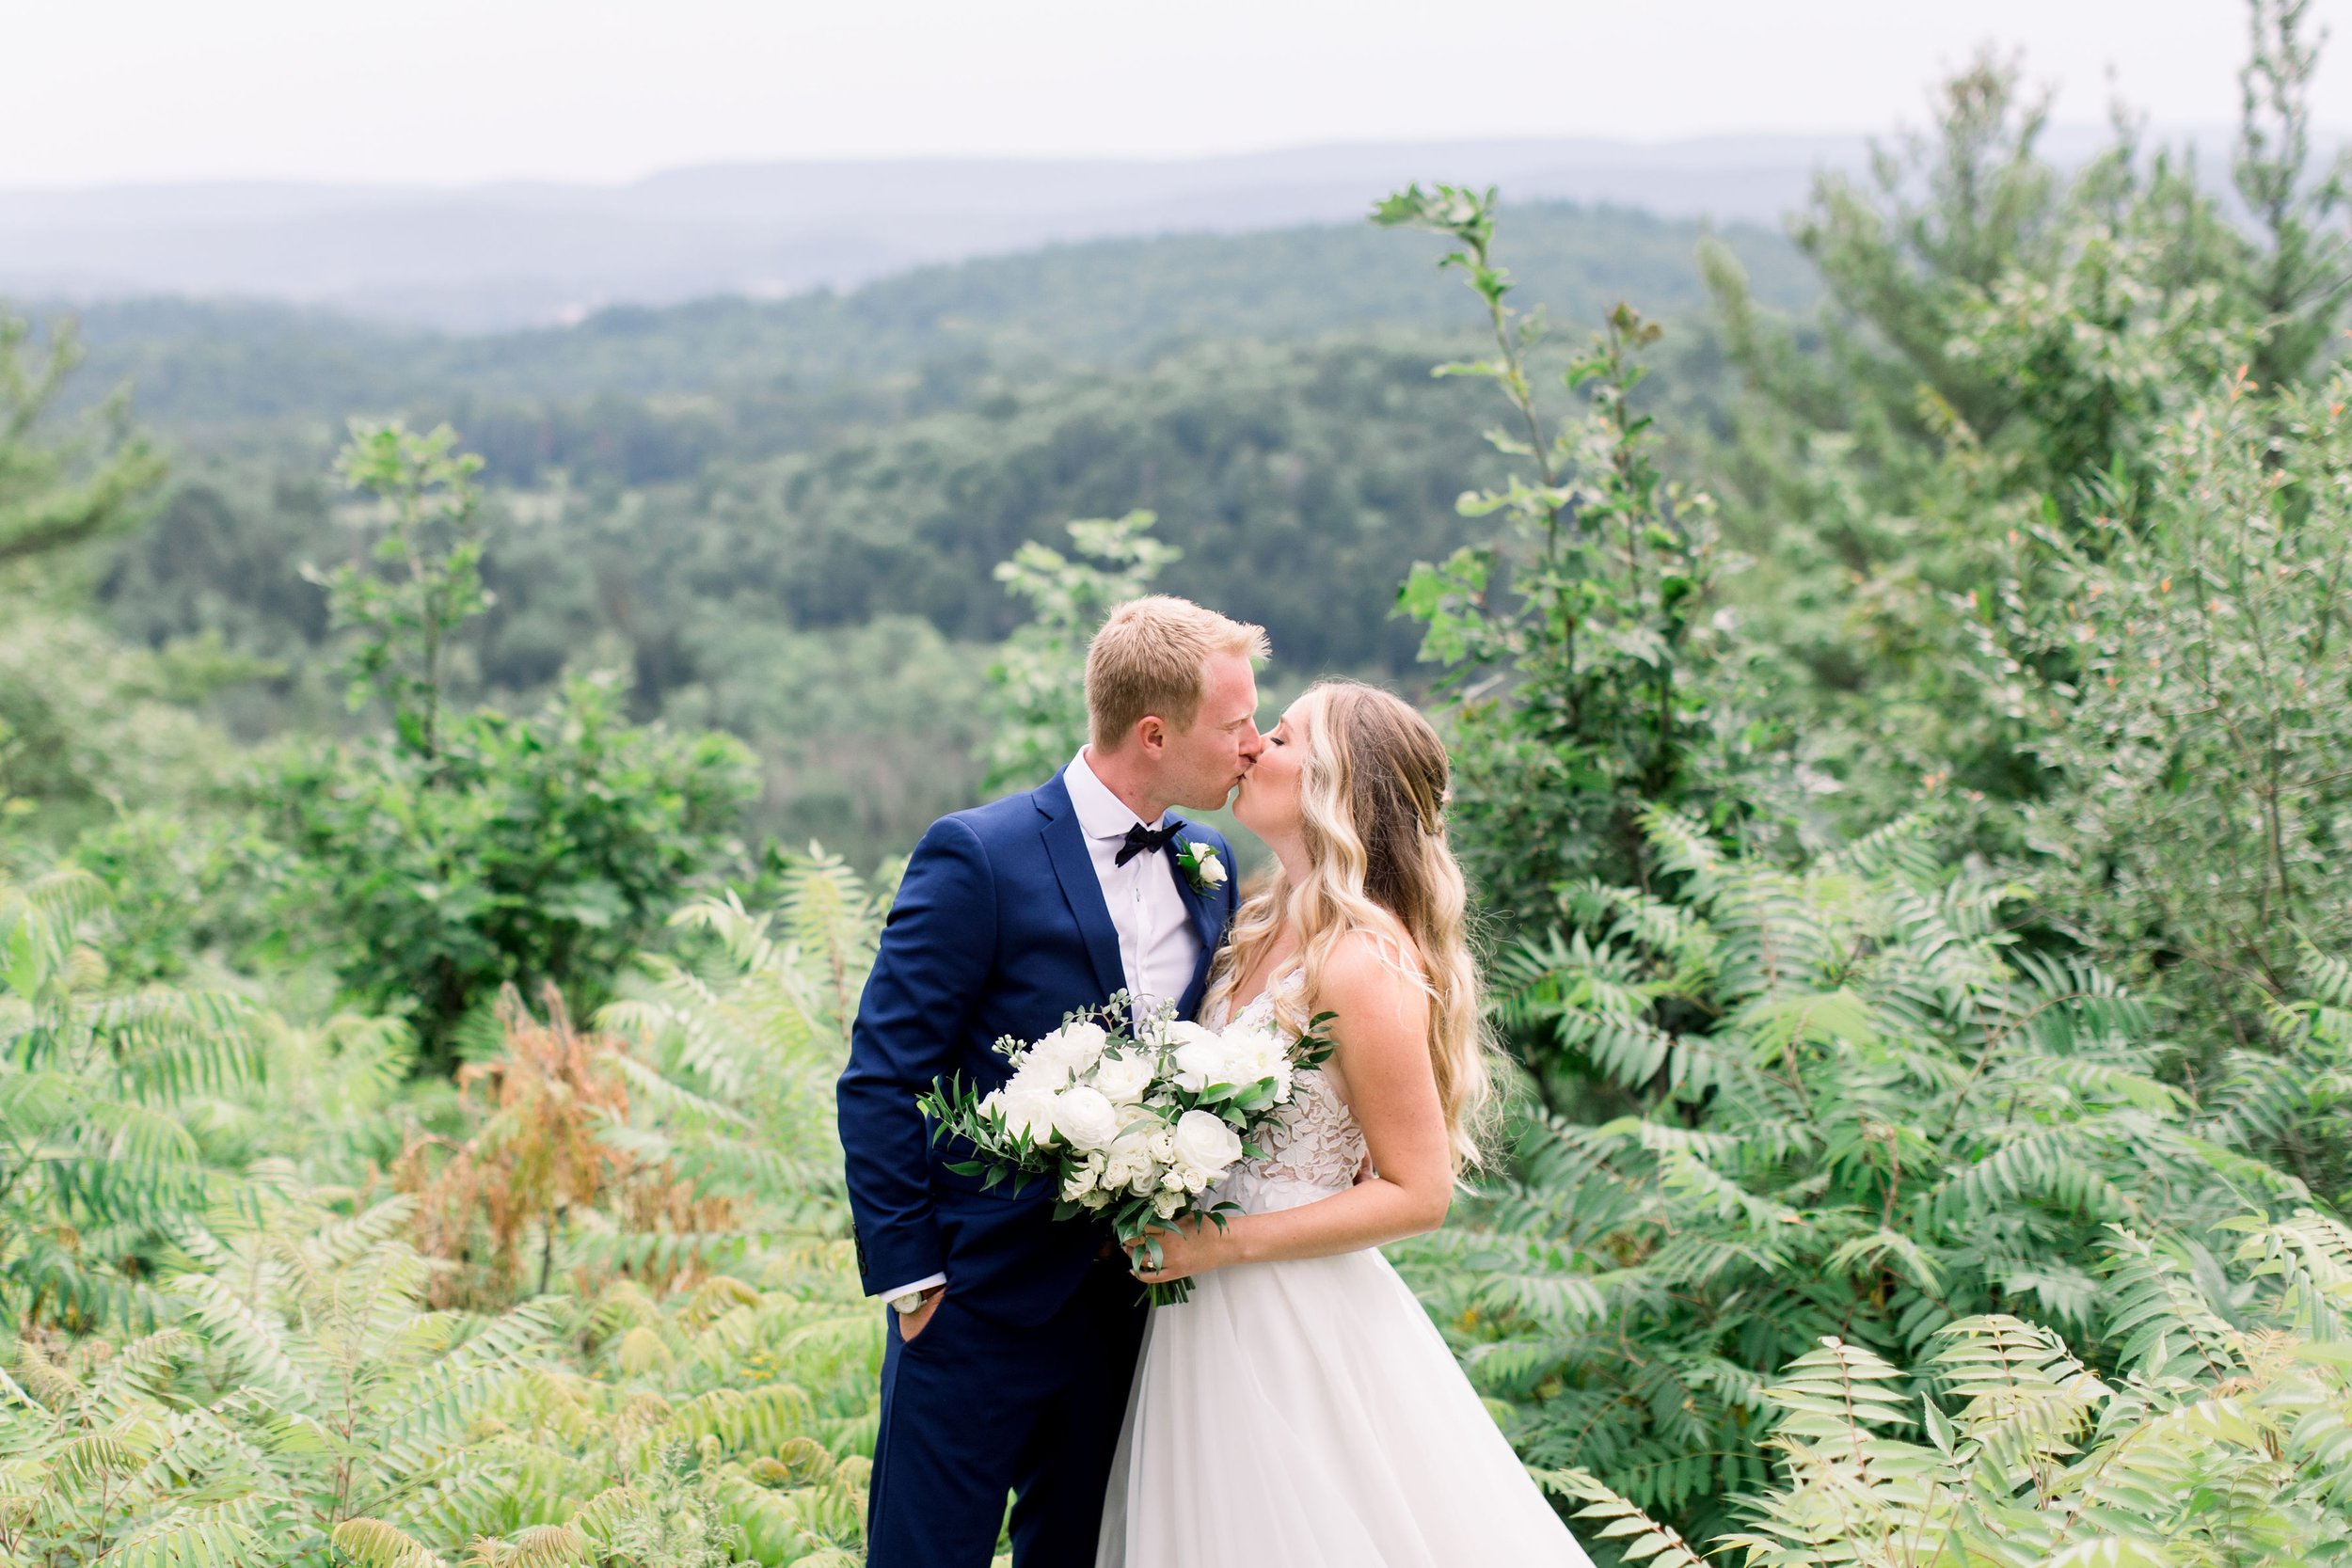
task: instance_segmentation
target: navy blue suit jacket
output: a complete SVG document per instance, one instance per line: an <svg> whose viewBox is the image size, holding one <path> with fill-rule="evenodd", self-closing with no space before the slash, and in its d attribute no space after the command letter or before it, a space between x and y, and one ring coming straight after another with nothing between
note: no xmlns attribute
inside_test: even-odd
<svg viewBox="0 0 2352 1568"><path fill-rule="evenodd" d="M1033 1041L1058 1026L1071 1010L1100 1006L1124 985L1118 938L1065 784L1059 774L1040 788L938 819L916 847L894 902L854 1024L849 1064L837 1083L838 1117L862 1280L869 1294L945 1271L949 1291L978 1314L1010 1324L1042 1322L1068 1300L1107 1234L1100 1225L1051 1219L1056 1196L1041 1180L983 1191L979 1180L945 1168L953 1152L934 1143L914 1100L935 1080L961 1075L983 1093L1003 1084L1009 1069L992 1046L1004 1036ZM1179 1010L1187 1019L1200 1007L1211 960L1237 903L1233 878L1203 895L1185 882L1171 849L1159 857L1190 910L1203 950ZM1179 840L1213 846L1232 871L1231 849L1216 832L1187 822Z"/></svg>

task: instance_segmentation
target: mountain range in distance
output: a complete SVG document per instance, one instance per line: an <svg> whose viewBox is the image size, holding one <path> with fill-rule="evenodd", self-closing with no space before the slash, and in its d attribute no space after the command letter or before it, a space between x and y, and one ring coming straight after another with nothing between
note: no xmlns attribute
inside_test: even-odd
<svg viewBox="0 0 2352 1568"><path fill-rule="evenodd" d="M675 169L613 186L514 182L458 189L246 182L0 192L0 295L73 303L162 295L272 300L442 331L485 332L569 322L611 304L663 305L709 296L783 297L822 288L842 289L927 264L1110 237L1247 231L1359 219L1378 197L1413 181L1500 185L1506 200L1570 201L1726 224L1774 224L1803 202L1816 172L1867 169L1870 144L1860 136L1719 136L1653 145L1584 139L1336 146L1193 160L919 160L721 165ZM2061 165L2088 158L2107 141L2102 130L2058 128L2043 143ZM2229 136L2209 133L2161 138L2194 145L2208 174L2226 175Z"/></svg>

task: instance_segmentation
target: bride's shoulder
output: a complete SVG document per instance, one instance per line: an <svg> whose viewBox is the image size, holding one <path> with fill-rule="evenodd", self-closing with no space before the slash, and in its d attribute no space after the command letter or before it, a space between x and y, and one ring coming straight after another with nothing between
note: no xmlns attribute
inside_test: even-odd
<svg viewBox="0 0 2352 1568"><path fill-rule="evenodd" d="M1401 925L1359 926L1340 937L1323 965L1317 1006L1344 1014L1350 1006L1375 1013L1412 1013L1425 1006L1428 988L1419 949Z"/></svg>

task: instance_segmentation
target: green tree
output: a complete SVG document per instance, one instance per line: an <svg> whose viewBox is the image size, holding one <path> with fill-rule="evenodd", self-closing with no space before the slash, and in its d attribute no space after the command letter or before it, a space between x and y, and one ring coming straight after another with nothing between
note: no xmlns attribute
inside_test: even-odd
<svg viewBox="0 0 2352 1568"><path fill-rule="evenodd" d="M297 858L283 904L289 917L306 923L355 997L417 1020L428 1065L445 1069L456 1060L455 1028L509 985L532 992L551 983L579 1006L600 1002L618 969L655 931L681 888L739 852L730 834L753 788L749 755L738 740L711 733L680 736L628 721L617 675L569 679L537 714L517 720L487 708L453 714L447 692L453 634L489 602L479 582L485 542L474 527L473 458L455 453L450 431L418 438L398 426L357 428L339 470L383 499L384 538L373 552L388 578L349 567L327 578L340 621L356 631L353 696L378 696L393 718L389 735L285 748L269 788L278 835Z"/></svg>
<svg viewBox="0 0 2352 1568"><path fill-rule="evenodd" d="M383 529L371 556L383 572L345 564L330 573L307 573L326 589L333 626L361 634L353 640L348 701L355 712L375 697L388 703L400 743L430 762L437 752L453 636L463 624L490 608L493 600L481 582L484 540L479 525L478 455L454 451L456 435L445 425L420 436L397 422L374 426L357 421L335 467L342 483L376 498Z"/></svg>
<svg viewBox="0 0 2352 1568"><path fill-rule="evenodd" d="M142 519L167 474L164 459L128 421L128 395L117 394L74 430L58 432L48 421L65 381L84 356L72 325L54 326L45 352L34 351L29 323L0 309L0 571L127 530Z"/></svg>
<svg viewBox="0 0 2352 1568"><path fill-rule="evenodd" d="M432 757L384 738L291 749L272 783L279 836L296 857L284 909L318 935L352 995L367 1006L408 1014L424 1038L424 1065L444 1070L455 1063L459 1022L486 1006L501 987L559 986L575 1006L592 1006L608 994L615 973L656 931L680 891L740 853L731 834L753 787L749 756L739 742L716 733L682 736L628 721L613 677L580 677L535 714L516 719L486 709L440 720Z"/></svg>
<svg viewBox="0 0 2352 1568"><path fill-rule="evenodd" d="M2352 945L2352 913L2344 879L2352 728L2344 701L2352 677L2343 603L2352 552L2352 372L2341 369L2325 387L2262 397L2246 382L2231 384L2187 412L2157 450L2160 470L2137 516L2110 518L2088 536L2044 527L2022 542L1999 595L2003 617L1989 688L2032 721L2031 754L2047 769L2046 798L2027 817L2042 886L2056 917L2118 963L2146 974L2162 969L2193 1038L2205 1050L2236 1047L2265 1038L2273 1008L2297 992L2309 956Z"/></svg>
<svg viewBox="0 0 2352 1568"><path fill-rule="evenodd" d="M2342 171L2314 170L2308 127L2314 52L2302 5L2257 0L2235 176L2257 221L2242 228L2195 178L2192 166L2119 117L2116 144L2077 172L2061 175L2039 152L2046 104L2022 87L2018 64L1989 54L1942 87L1934 131L1881 150L1869 180L1824 177L1793 230L1828 288L1819 325L1801 337L1772 325L1746 298L1733 262L1709 255L1728 347L1748 388L1715 458L1730 535L1756 549L1759 568L1740 578L1735 597L1756 638L1787 657L1770 710L1803 736L1807 762L1843 782L1846 824L1864 828L1946 782L1986 798L1985 844L2008 852L2022 846L2019 807L2041 797L2050 778L2030 754L2048 730L2044 718L2010 702L2003 594L2031 603L2058 591L2026 568L2025 541L2053 528L2095 551L2119 523L2137 527L2160 480L2168 431L2217 385L2251 364L2264 391L2320 376L2346 289L2345 253L2328 227L2342 200ZM2063 651L2045 646L2040 674L2054 684L2076 678Z"/></svg>
<svg viewBox="0 0 2352 1568"><path fill-rule="evenodd" d="M1457 845L1490 911L1502 920L1540 924L1554 908L1559 886L1581 876L1645 883L1650 857L1638 820L1645 802L1692 803L1732 818L1736 798L1711 792L1709 751L1722 720L1709 676L1720 651L1706 617L1719 560L1710 499L1662 478L1648 420L1633 400L1645 372L1637 358L1661 330L1623 303L1565 373L1565 386L1587 403L1583 417L1552 422L1537 402L1527 356L1543 336L1541 315L1523 316L1508 301L1515 284L1494 259L1495 193L1413 186L1378 205L1376 223L1437 230L1455 244L1440 265L1460 268L1486 309L1493 356L1440 366L1437 373L1491 378L1512 409L1512 424L1487 433L1491 445L1525 468L1502 487L1465 494L1458 506L1467 516L1502 516L1502 538L1460 550L1441 564L1417 563L1399 594L1400 609L1426 626L1421 657L1446 667L1457 778L1453 813Z"/></svg>
<svg viewBox="0 0 2352 1568"><path fill-rule="evenodd" d="M2249 0L2249 58L2241 73L2242 107L2240 139L2233 171L2234 186L2262 229L2262 243L2252 261L2251 293L2265 318L2264 337L2251 369L2258 385L2279 388L2305 379L2323 359L2341 307L2352 293L2352 232L2330 221L2352 202L2352 148L2342 149L2330 167L2312 170L2311 88L2318 62L2319 41L2310 36L2310 0Z"/></svg>
<svg viewBox="0 0 2352 1568"><path fill-rule="evenodd" d="M1054 774L1088 738L1088 715L1084 683L1087 645L1113 607L1146 593L1161 570L1183 553L1150 535L1154 515L1138 510L1119 518L1075 520L1067 526L1075 548L1075 559L1041 543L1026 542L993 574L1010 594L1029 606L1029 617L1003 642L998 659L990 669L989 730L983 794L1033 785Z"/></svg>

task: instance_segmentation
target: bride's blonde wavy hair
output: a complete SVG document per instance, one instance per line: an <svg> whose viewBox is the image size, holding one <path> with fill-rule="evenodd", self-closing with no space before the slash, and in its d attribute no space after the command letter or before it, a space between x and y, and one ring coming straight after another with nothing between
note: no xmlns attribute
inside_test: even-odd
<svg viewBox="0 0 2352 1568"><path fill-rule="evenodd" d="M1304 1030L1326 964L1343 938L1359 930L1375 936L1396 968L1419 984L1430 999L1428 1046L1457 1167L1481 1163L1479 1132L1492 1087L1477 968L1468 941L1466 883L1444 831L1450 764L1441 740L1415 708L1385 690L1358 682L1329 679L1310 689L1296 709L1305 721L1306 758L1301 772L1301 803L1309 875L1295 886L1283 870L1239 908L1211 983L1210 999L1226 1005L1287 925L1298 932L1302 986L1273 997L1277 1015L1287 1028ZM1418 950L1418 961L1393 939L1400 925Z"/></svg>

